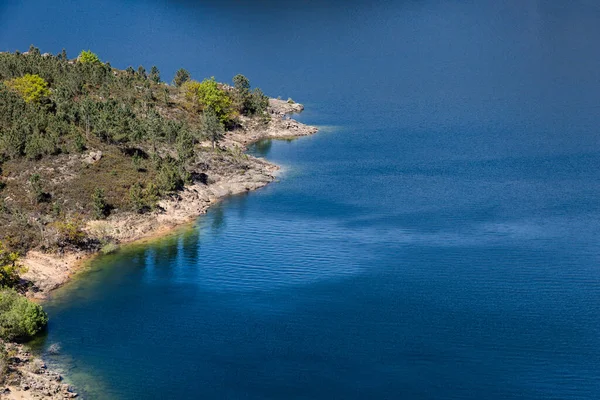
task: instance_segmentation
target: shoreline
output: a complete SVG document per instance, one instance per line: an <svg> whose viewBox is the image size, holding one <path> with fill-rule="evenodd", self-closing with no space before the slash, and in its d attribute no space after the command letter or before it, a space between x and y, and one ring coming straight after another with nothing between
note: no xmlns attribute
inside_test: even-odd
<svg viewBox="0 0 600 400"><path fill-rule="evenodd" d="M169 235L177 229L195 221L198 217L206 213L209 207L229 196L245 193L259 189L273 182L280 167L266 160L245 154L250 145L265 139L293 139L318 133L318 128L303 124L289 117L289 115L302 112L304 108L301 104L290 104L283 100L269 99L269 110L271 119L265 126L245 118L246 127L228 133L221 144L222 148L235 149L241 153L250 167L242 172L226 174L215 173L207 183L195 182L168 199L159 201L160 210L145 214L125 213L110 217L105 220L87 221L85 232L96 237L110 236L117 246L139 244ZM95 258L103 254L101 249L93 251L68 252L61 255L31 250L22 259L22 264L29 270L22 276L34 285L25 294L37 302L47 300L53 291L67 284ZM62 377L55 372L47 370L41 358L31 355L23 345L12 344L18 354L11 367L20 379L0 388L0 398L13 400L50 399L64 399L78 397L71 386L62 382Z"/></svg>
<svg viewBox="0 0 600 400"><path fill-rule="evenodd" d="M210 177L212 181L207 183L195 182L168 199L164 199L159 202L160 210L145 214L127 212L101 220L88 221L84 230L90 235L97 237L108 236L118 246L131 244L165 236L175 229L191 222L207 212L208 208L228 196L249 192L262 188L275 180L279 166L264 159L245 154L249 146L262 140L273 139L287 140L312 135L318 132L318 128L300 123L288 116L303 112L304 107L297 103L290 104L282 100L270 99L269 110L271 119L266 126L258 125L249 119L245 119L246 128L228 132L220 147L236 149L244 156L250 167L241 173L225 174L216 173ZM23 278L33 283L33 287L27 292L27 297L39 301L46 300L52 292L67 283L89 262L104 253L99 249L94 251L78 251L62 254L44 253L38 250L31 250L20 260L27 270Z"/></svg>

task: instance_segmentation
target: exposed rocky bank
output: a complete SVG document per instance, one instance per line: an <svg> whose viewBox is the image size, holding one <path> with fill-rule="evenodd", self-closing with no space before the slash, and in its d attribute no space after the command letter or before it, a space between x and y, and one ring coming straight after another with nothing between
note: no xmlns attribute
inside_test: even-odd
<svg viewBox="0 0 600 400"><path fill-rule="evenodd" d="M0 398L10 400L20 400L41 399L58 400L71 399L78 396L71 386L63 382L63 378L59 374L48 370L44 362L33 356L21 345L10 343L5 344L8 357L4 385L0 387Z"/></svg>

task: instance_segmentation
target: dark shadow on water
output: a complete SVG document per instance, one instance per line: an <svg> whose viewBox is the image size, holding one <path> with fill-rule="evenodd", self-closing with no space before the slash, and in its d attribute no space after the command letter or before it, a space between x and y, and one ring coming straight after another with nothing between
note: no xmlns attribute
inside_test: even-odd
<svg viewBox="0 0 600 400"><path fill-rule="evenodd" d="M266 158L270 152L272 147L272 140L262 140L257 142L250 148L250 152L254 154L255 155Z"/></svg>
<svg viewBox="0 0 600 400"><path fill-rule="evenodd" d="M226 221L222 203L218 203L212 210L211 215L211 227L213 234L217 234L222 232L226 226Z"/></svg>

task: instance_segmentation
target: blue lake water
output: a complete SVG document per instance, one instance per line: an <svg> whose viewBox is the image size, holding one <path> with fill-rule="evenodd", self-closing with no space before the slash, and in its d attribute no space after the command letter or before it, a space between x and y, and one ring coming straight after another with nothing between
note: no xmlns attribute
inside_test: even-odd
<svg viewBox="0 0 600 400"><path fill-rule="evenodd" d="M593 0L304 2L289 5L278 2L103 1L94 3L59 0L50 5L41 0L0 4L0 50L26 49L30 43L53 53L91 48L118 67L157 64L166 80L180 67L187 67L197 79L212 75L225 81L241 71L271 96L292 97L308 106L300 120L323 128L315 137L259 143L249 151L284 166L279 181L257 192L227 199L189 226L164 239L127 248L117 254L96 260L88 272L61 290L46 305L52 321L40 348L60 342L61 354L45 358L65 370L70 380L90 398L143 399L197 398L232 399L397 399L600 399L600 77L600 4Z"/></svg>

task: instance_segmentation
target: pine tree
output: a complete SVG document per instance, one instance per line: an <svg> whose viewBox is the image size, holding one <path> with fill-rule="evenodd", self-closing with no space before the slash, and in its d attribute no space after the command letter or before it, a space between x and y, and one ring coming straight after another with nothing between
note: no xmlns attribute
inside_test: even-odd
<svg viewBox="0 0 600 400"><path fill-rule="evenodd" d="M224 128L217 115L212 109L209 108L204 111L203 115L202 130L205 135L212 141L213 150L216 146L216 145L224 136Z"/></svg>
<svg viewBox="0 0 600 400"><path fill-rule="evenodd" d="M151 80L156 83L160 83L161 79L160 77L160 73L159 69L155 66L152 66L149 77L150 77Z"/></svg>
<svg viewBox="0 0 600 400"><path fill-rule="evenodd" d="M173 82L177 87L181 87L183 84L191 79L191 77L190 73L186 70L182 68L177 71L175 76Z"/></svg>
<svg viewBox="0 0 600 400"><path fill-rule="evenodd" d="M108 209L105 197L105 193L104 190L100 188L96 188L92 196L94 215L95 219L102 219L106 218L107 210Z"/></svg>
<svg viewBox="0 0 600 400"><path fill-rule="evenodd" d="M144 67L140 65L138 68L137 72L139 76L143 79L147 79L146 71Z"/></svg>

